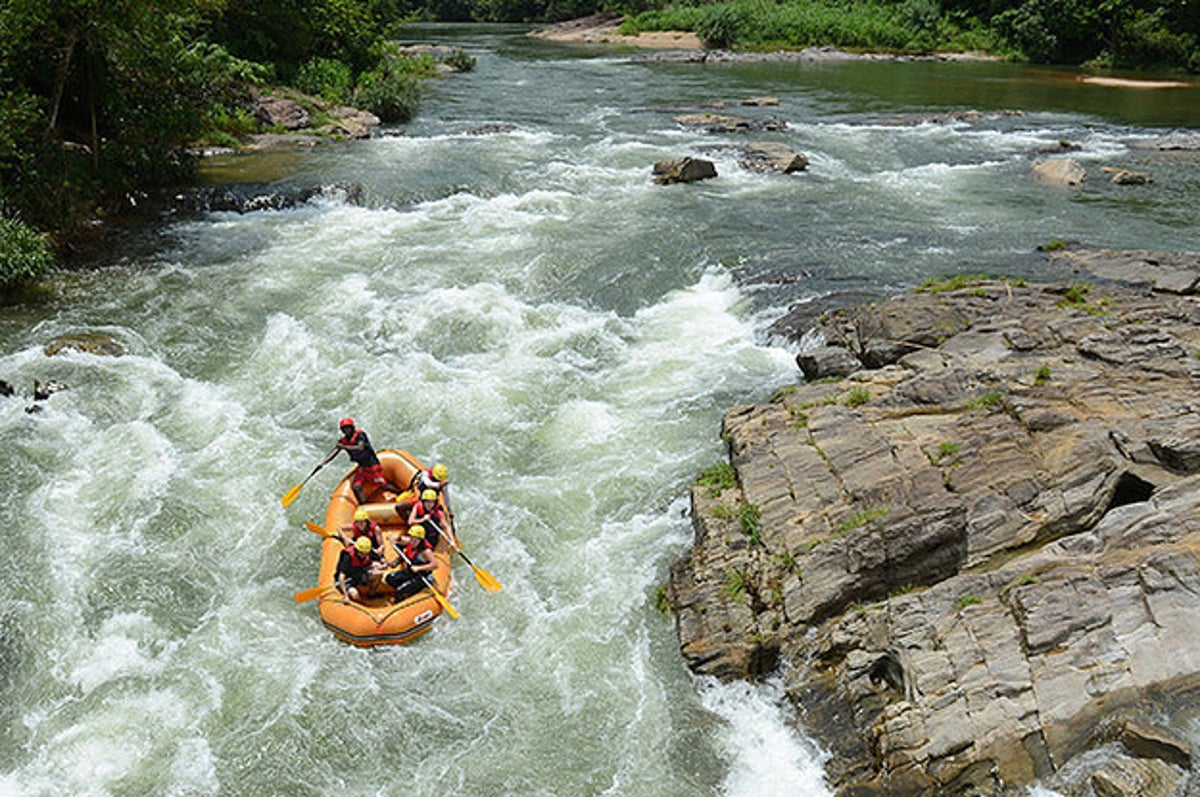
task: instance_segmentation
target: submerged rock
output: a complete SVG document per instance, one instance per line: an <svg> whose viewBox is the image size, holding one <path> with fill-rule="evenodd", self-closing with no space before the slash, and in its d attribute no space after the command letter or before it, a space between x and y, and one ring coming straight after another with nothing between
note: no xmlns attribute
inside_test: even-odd
<svg viewBox="0 0 1200 797"><path fill-rule="evenodd" d="M1100 789L1139 777L1171 786L1170 770L1186 760L1184 745L1143 741L1140 749L1160 749L1163 764L1092 766L1081 753L1120 740L1122 726L1185 729L1200 689L1200 306L1196 297L1109 285L1031 285L979 280L826 314L819 324L821 338L861 365L847 380L797 384L764 403L732 408L722 423L737 481L692 489L695 544L672 569L668 595L677 619L681 650L693 670L726 678L752 678L786 662L786 685L810 732L831 752L826 774L839 794L1000 794L1078 764L1077 781Z"/></svg>
<svg viewBox="0 0 1200 797"><path fill-rule="evenodd" d="M754 118L726 115L704 112L700 113L683 114L673 117L675 122L686 127L699 127L710 133L738 133L768 131L781 131L787 128L786 121L774 117Z"/></svg>
<svg viewBox="0 0 1200 797"><path fill-rule="evenodd" d="M328 199L354 205L361 203L363 190L360 184L335 184L301 187L254 184L235 184L194 188L176 194L171 197L165 212L174 215L192 215L213 212L235 212L241 214L260 211L289 209L315 200Z"/></svg>
<svg viewBox="0 0 1200 797"><path fill-rule="evenodd" d="M117 357L125 355L125 350L120 342L108 335L96 332L88 332L63 335L57 336L45 345L43 351L46 356L54 356L69 350L73 350L100 356L112 356Z"/></svg>

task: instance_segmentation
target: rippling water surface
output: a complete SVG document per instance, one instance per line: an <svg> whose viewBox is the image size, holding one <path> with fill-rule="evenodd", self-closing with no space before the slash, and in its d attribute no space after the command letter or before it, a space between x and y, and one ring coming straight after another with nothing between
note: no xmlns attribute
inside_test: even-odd
<svg viewBox="0 0 1200 797"><path fill-rule="evenodd" d="M790 304L849 290L884 296L933 276L990 270L1039 276L1035 245L1061 237L1107 246L1192 249L1200 209L1196 158L1136 150L1137 141L1200 124L1196 91L1136 93L1078 85L1072 75L993 64L668 65L530 41L517 28L414 28L413 36L464 45L479 60L476 71L435 82L416 122L368 141L301 154L212 164L212 172L295 186L359 184L361 204L332 193L291 211L219 214L154 227L119 261L63 277L50 294L0 313L0 376L27 394L0 400L0 523L7 533L0 566L7 592L0 621L0 792L24 795L410 795L824 795L820 751L804 737L774 680L753 687L692 678L680 659L671 620L652 606L670 565L690 544L686 489L699 470L721 459L720 414L733 403L761 399L797 376L793 350L764 331ZM291 594L314 583L318 551L302 522L319 519L345 460L319 473L286 511L278 498L324 458L341 415L355 415L377 443L450 464L457 524L473 560L505 585L487 594L461 565L451 598L461 614L408 647L362 651L336 642ZM785 118L787 130L766 135L810 156L810 171L787 177L740 170L736 138L683 129L671 120L674 109L769 94L779 106L731 111ZM1033 151L1064 139L1093 171L1112 163L1153 173L1153 186L1059 191L1028 180ZM689 186L652 186L652 162L697 153L716 161L719 179ZM42 354L50 338L81 332L107 333L128 349L124 357ZM71 385L27 414L34 379ZM966 108L986 112L977 124L920 119Z"/></svg>

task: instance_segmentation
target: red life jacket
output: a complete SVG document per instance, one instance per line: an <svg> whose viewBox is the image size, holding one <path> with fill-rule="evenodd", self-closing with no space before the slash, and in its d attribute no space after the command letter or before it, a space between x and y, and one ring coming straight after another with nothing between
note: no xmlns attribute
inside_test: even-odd
<svg viewBox="0 0 1200 797"><path fill-rule="evenodd" d="M419 564L418 557L423 551L433 549L427 540L413 538L410 542L406 544L403 551L403 555L410 564L414 565Z"/></svg>
<svg viewBox="0 0 1200 797"><path fill-rule="evenodd" d="M427 518L432 520L439 530L445 530L445 516L440 506L436 504L432 510L426 511L423 503L418 501L414 506L415 523L423 525Z"/></svg>
<svg viewBox="0 0 1200 797"><path fill-rule="evenodd" d="M378 549L382 544L379 525L374 521L368 521L369 524L366 532L361 531L356 523L352 523L352 533L354 541L360 537L365 536L372 540L373 546Z"/></svg>
<svg viewBox="0 0 1200 797"><path fill-rule="evenodd" d="M365 553L360 552L355 546L351 546L347 549L349 556L349 562L352 567L359 568L363 568L369 566L373 558L373 552Z"/></svg>

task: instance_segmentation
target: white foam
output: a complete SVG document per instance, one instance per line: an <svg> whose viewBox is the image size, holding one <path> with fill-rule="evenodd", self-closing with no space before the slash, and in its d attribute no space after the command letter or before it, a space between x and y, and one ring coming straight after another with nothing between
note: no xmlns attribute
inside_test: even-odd
<svg viewBox="0 0 1200 797"><path fill-rule="evenodd" d="M714 678L705 677L697 680L697 686L703 705L726 722L718 736L730 757L730 767L721 791L725 797L824 797L832 793L824 781L823 765L826 756L796 733L792 725L796 721L779 680L771 679L756 685L745 682L722 683Z"/></svg>
<svg viewBox="0 0 1200 797"><path fill-rule="evenodd" d="M150 618L140 614L118 614L106 619L98 633L98 639L74 666L69 677L70 681L79 686L84 694L90 693L102 684L118 679L132 677L151 677L163 671L163 663L148 647L161 642L161 637Z"/></svg>

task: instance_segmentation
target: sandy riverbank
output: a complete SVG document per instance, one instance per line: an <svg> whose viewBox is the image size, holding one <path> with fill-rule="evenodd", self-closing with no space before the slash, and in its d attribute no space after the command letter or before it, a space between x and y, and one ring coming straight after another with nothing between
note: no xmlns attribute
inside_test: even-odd
<svg viewBox="0 0 1200 797"><path fill-rule="evenodd" d="M551 25L531 32L529 36L552 41L624 46L648 49L667 49L700 50L704 46L693 32L677 31L663 31L643 32L636 35L624 35L618 31L624 17L607 14L599 14Z"/></svg>
<svg viewBox="0 0 1200 797"><path fill-rule="evenodd" d="M1126 88L1149 89L1185 88L1192 86L1189 82L1133 79L1097 76L1082 76L1078 78L1081 83L1100 86Z"/></svg>

